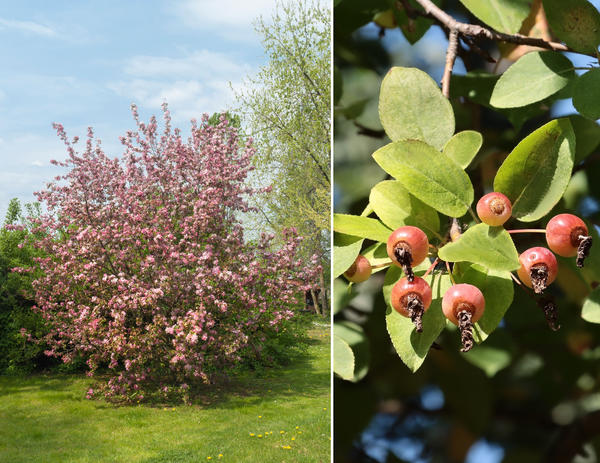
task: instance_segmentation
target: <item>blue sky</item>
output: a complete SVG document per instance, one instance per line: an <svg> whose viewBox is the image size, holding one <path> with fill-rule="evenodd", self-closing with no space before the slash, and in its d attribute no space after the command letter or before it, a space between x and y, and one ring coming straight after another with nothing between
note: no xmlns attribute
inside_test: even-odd
<svg viewBox="0 0 600 463"><path fill-rule="evenodd" d="M67 153L50 125L54 122L62 123L70 136L85 136L87 126L93 126L108 155L117 156L122 152L117 137L133 127L129 106L135 101L143 119L159 113L162 102L167 100L176 126L187 129L190 119L225 109L234 104L230 85L239 89L247 76L255 74L260 66L266 64L259 35L254 32L252 22L261 15L269 19L276 0L143 0L64 1L29 0L21 3L3 0L0 12L0 171L0 217L3 221L9 199L15 196L25 202L34 200L33 192L41 188L60 172L48 163L52 159L64 159Z"/></svg>

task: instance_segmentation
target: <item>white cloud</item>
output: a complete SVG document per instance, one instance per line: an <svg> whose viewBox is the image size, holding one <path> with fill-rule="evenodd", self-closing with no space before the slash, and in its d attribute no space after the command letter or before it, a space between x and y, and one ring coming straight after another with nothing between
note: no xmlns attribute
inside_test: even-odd
<svg viewBox="0 0 600 463"><path fill-rule="evenodd" d="M233 100L233 94L230 88L230 83L235 89L239 86L246 75L254 72L252 67L229 55L206 50L198 50L184 57L177 58L160 56L135 56L124 65L124 72L131 79L108 83L108 88L137 104L155 110L165 101L169 104L174 120L178 122L186 122L193 118L198 119L202 113L211 113L227 109Z"/></svg>
<svg viewBox="0 0 600 463"><path fill-rule="evenodd" d="M215 29L223 27L231 27L245 29L252 29L252 21L262 15L266 16L275 8L276 0L254 0L250 1L238 0L182 0L176 5L175 10L177 14L183 21L188 26L201 29ZM231 33L231 31L224 30L223 34Z"/></svg>
<svg viewBox="0 0 600 463"><path fill-rule="evenodd" d="M57 36L57 32L53 29L45 25L44 25L30 21L11 20L0 18L0 29L13 29L28 33L49 37L53 37Z"/></svg>
<svg viewBox="0 0 600 463"><path fill-rule="evenodd" d="M182 77L193 77L208 78L212 76L241 74L249 71L249 67L241 64L235 59L222 53L215 52L207 50L198 50L185 57L179 58L144 56L136 56L126 65L124 71L128 74L136 76L171 77L175 76Z"/></svg>

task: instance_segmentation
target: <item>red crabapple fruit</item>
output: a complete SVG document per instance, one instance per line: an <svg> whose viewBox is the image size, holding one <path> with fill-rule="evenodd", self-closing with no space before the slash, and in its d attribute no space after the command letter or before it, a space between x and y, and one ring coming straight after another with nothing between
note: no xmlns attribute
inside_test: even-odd
<svg viewBox="0 0 600 463"><path fill-rule="evenodd" d="M560 214L553 217L548 223L546 229L546 238L549 248L560 256L569 257L577 256L576 263L579 268L583 267L585 259L589 254L592 243L592 239L584 222L577 216L570 214Z"/></svg>
<svg viewBox="0 0 600 463"><path fill-rule="evenodd" d="M541 294L556 278L558 271L558 264L555 256L549 249L542 247L534 247L525 251L518 257L521 265L518 271L518 275L521 281L527 286L534 289L535 294Z"/></svg>
<svg viewBox="0 0 600 463"><path fill-rule="evenodd" d="M477 213L482 222L491 226L501 226L511 217L512 207L510 200L503 194L498 192L492 192L482 196L476 205Z"/></svg>
<svg viewBox="0 0 600 463"><path fill-rule="evenodd" d="M403 316L410 318L415 325L417 332L422 332L422 317L424 313L430 306L432 299L432 291L428 283L423 279L419 277L414 277L411 281L406 277L399 280L392 289L390 298L392 307Z"/></svg>
<svg viewBox="0 0 600 463"><path fill-rule="evenodd" d="M485 306L485 300L483 294L477 287L470 284L455 284L448 289L444 295L442 301L442 310L447 319L459 327L461 334L462 352L467 352L472 348L474 343L472 334L473 324L479 320L483 314Z"/></svg>
<svg viewBox="0 0 600 463"><path fill-rule="evenodd" d="M362 255L358 255L351 267L343 274L349 281L356 283L364 282L370 277L372 270L371 265L367 258Z"/></svg>
<svg viewBox="0 0 600 463"><path fill-rule="evenodd" d="M401 267L406 275L409 281L413 281L414 275L412 267L418 265L425 260L429 251L429 243L426 235L420 228L412 226L404 226L395 230L388 239L387 244L387 253L393 263Z"/></svg>

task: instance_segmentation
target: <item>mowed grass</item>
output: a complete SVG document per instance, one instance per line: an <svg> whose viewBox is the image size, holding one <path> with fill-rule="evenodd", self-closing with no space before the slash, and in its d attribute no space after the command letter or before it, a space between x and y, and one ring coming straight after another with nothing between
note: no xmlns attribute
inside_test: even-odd
<svg viewBox="0 0 600 463"><path fill-rule="evenodd" d="M99 400L86 400L85 395L93 380L84 376L64 376L0 377L0 462L21 463L122 462L126 463L233 462L312 462L325 463L330 461L330 350L329 325L321 324L310 329L311 344L306 358L287 367L267 370L260 375L245 374L227 385L208 392L204 405L118 406Z"/></svg>

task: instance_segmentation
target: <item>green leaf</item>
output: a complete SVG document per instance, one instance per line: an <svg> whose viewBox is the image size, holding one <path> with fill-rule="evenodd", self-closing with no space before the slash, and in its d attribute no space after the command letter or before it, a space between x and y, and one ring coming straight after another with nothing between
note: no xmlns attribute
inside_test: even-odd
<svg viewBox="0 0 600 463"><path fill-rule="evenodd" d="M464 169L469 165L481 147L483 141L482 136L479 132L471 130L467 130L455 134L446 144L443 149L443 153L456 162L461 167Z"/></svg>
<svg viewBox="0 0 600 463"><path fill-rule="evenodd" d="M386 242L392 232L392 231L384 225L378 220L372 218L343 214L334 214L333 221L333 227L336 232L370 239L374 241Z"/></svg>
<svg viewBox="0 0 600 463"><path fill-rule="evenodd" d="M520 267L517 250L508 232L501 227L491 227L485 224L478 224L465 231L457 241L448 243L439 250L438 255L442 260L452 262L460 262L465 261L480 264L489 269L509 271L515 270Z"/></svg>
<svg viewBox="0 0 600 463"><path fill-rule="evenodd" d="M575 136L571 125L567 117L549 122L529 135L519 143L505 160L499 169L494 180L494 191L501 192L507 196L512 202L512 215L522 221L527 222L538 220L547 214L561 198L568 185L572 171L575 148Z"/></svg>
<svg viewBox="0 0 600 463"><path fill-rule="evenodd" d="M544 114L548 111L542 108L541 102L532 103L532 104L517 108L509 108L503 109L493 108L490 103L491 96L496 83L500 77L499 75L491 74L480 71L475 71L462 75L452 75L450 90L452 99L462 96L474 102L490 108L506 117L511 124L518 130L519 130L526 121L532 118Z"/></svg>
<svg viewBox="0 0 600 463"><path fill-rule="evenodd" d="M373 155L376 162L388 173L400 181L405 188L413 195L438 211L451 217L460 217L466 213L474 197L473 187L467 174L449 158L424 142L415 140L407 140L391 143L377 150Z"/></svg>
<svg viewBox="0 0 600 463"><path fill-rule="evenodd" d="M575 160L573 164L577 165L593 152L596 147L600 144L600 126L595 122L578 115L568 116L571 123L575 134L576 142Z"/></svg>
<svg viewBox="0 0 600 463"><path fill-rule="evenodd" d="M463 5L479 19L496 30L510 34L514 34L518 33L524 20L528 16L530 9L530 1L526 0L488 0L484 1L478 0L460 0Z"/></svg>
<svg viewBox="0 0 600 463"><path fill-rule="evenodd" d="M563 41L571 48L578 52L595 54L597 48L600 43L600 13L592 4L585 0L543 0L543 4L547 20L554 33L559 39Z"/></svg>
<svg viewBox="0 0 600 463"><path fill-rule="evenodd" d="M335 233L334 236L333 263L333 277L336 278L346 271L354 262L360 251L364 239L358 237L339 233Z"/></svg>
<svg viewBox="0 0 600 463"><path fill-rule="evenodd" d="M401 315L390 306L390 294L393 286L400 278L402 273L400 268L392 266L386 274L383 290L387 305L386 320L387 329L396 352L411 371L415 372L422 364L432 344L440 334L446 325L446 320L441 309L441 301L444 293L451 286L451 282L447 274L428 275L425 279L430 285L432 289L432 304L423 316L423 332L417 333L414 329L414 325L410 319Z"/></svg>
<svg viewBox="0 0 600 463"><path fill-rule="evenodd" d="M404 36L410 44L416 43L426 33L433 23L433 20L420 16L413 18L408 16L402 4L403 3L396 3L393 9L396 22L399 26ZM422 7L413 0L408 0L413 9L421 11L424 11ZM439 0L434 0L434 3L439 6L442 2ZM389 3L395 4L395 0Z"/></svg>
<svg viewBox="0 0 600 463"><path fill-rule="evenodd" d="M499 371L508 366L511 362L512 357L510 352L504 349L486 345L482 345L463 355L468 361L483 370L488 377L493 377Z"/></svg>
<svg viewBox="0 0 600 463"><path fill-rule="evenodd" d="M404 225L409 225L416 226L422 229L431 237L433 233L439 231L439 217L436 211L411 194L400 182L388 180L379 183L373 187L370 194L369 201L374 211L383 222L385 224L393 230Z"/></svg>
<svg viewBox="0 0 600 463"><path fill-rule="evenodd" d="M596 68L587 72L578 78L575 84L573 96L573 104L574 106L580 114L592 120L600 119L600 68Z"/></svg>
<svg viewBox="0 0 600 463"><path fill-rule="evenodd" d="M415 68L392 67L383 80L379 100L379 113L381 122L387 134L392 141L407 139L421 140L440 150L452 135L455 127L454 114L450 103L442 94L437 84L424 72Z"/></svg>
<svg viewBox="0 0 600 463"><path fill-rule="evenodd" d="M369 342L361 326L355 323L347 321L334 323L333 329L334 341L334 371L344 379L355 382L360 380L367 374L369 365ZM350 348L352 356L349 355L348 348ZM340 352L338 353L338 347Z"/></svg>
<svg viewBox="0 0 600 463"><path fill-rule="evenodd" d="M591 323L600 324L600 287L598 287L592 291L585 300L585 301L582 307L581 316L583 319Z"/></svg>
<svg viewBox="0 0 600 463"><path fill-rule="evenodd" d="M479 265L466 262L459 262L454 266L453 273L456 283L468 283L478 287L482 292L486 302L484 313L481 319L476 323L476 327L474 333L475 340L480 343L486 339L497 327L513 301L514 293L514 287L510 272L499 270L492 270Z"/></svg>
<svg viewBox="0 0 600 463"><path fill-rule="evenodd" d="M334 353L333 364L333 368L334 372L343 379L348 380L352 380L354 377L354 354L348 343L334 334L333 337L333 349Z"/></svg>
<svg viewBox="0 0 600 463"><path fill-rule="evenodd" d="M568 85L570 80L575 77L574 68L570 60L559 52L531 52L526 54L506 70L496 84L490 99L490 104L497 108L508 108L519 107L543 100Z"/></svg>
<svg viewBox="0 0 600 463"><path fill-rule="evenodd" d="M377 243L364 250L362 254L369 262L372 266L376 266L390 262L390 258L387 253L387 247L386 243ZM385 267L381 267L379 268L372 269L372 274L377 272L385 269Z"/></svg>
<svg viewBox="0 0 600 463"><path fill-rule="evenodd" d="M336 278L334 281L333 288L334 297L333 298L333 314L335 315L339 313L352 300L354 296L351 291L351 286L344 281L344 280L340 278Z"/></svg>

